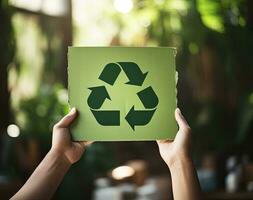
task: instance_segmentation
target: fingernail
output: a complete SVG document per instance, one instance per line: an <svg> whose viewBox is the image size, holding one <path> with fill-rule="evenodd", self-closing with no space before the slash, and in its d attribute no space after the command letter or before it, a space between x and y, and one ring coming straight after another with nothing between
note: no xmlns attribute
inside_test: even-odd
<svg viewBox="0 0 253 200"><path fill-rule="evenodd" d="M76 112L76 108L74 107L73 107L70 112L70 114L74 114Z"/></svg>
<svg viewBox="0 0 253 200"><path fill-rule="evenodd" d="M178 114L182 115L181 114L181 111L178 107L177 110Z"/></svg>

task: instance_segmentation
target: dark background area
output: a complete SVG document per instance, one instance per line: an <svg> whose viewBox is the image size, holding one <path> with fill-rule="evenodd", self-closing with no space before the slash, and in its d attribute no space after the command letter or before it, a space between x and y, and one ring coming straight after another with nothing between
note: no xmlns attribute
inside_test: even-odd
<svg viewBox="0 0 253 200"><path fill-rule="evenodd" d="M177 48L176 66L179 74L178 89L178 104L193 130L193 158L197 168L202 188L207 199L253 199L253 147L253 1L247 0L232 1L228 0L114 0L92 1L70 0L60 1L38 0L31 1L21 0L0 0L0 141L0 198L5 199L17 191L29 176L50 148L52 125L68 111L67 94L67 46L172 46ZM168 170L160 157L155 142L98 142L90 146L80 161L71 168L55 195L55 199L89 199L96 189L94 180L100 177L107 177L110 170L131 160L144 160L148 167L149 177L169 175ZM230 190L229 184L237 184L235 189ZM237 181L230 183L231 176Z"/></svg>

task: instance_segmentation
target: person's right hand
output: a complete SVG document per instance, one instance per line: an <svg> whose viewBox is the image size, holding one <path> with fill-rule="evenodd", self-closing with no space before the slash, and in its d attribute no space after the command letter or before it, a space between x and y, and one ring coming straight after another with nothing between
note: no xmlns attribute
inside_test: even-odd
<svg viewBox="0 0 253 200"><path fill-rule="evenodd" d="M190 127L178 108L175 111L175 118L179 126L179 131L178 131L174 141L172 140L158 140L157 143L159 147L160 154L163 159L168 166L169 167L170 167L176 162L179 160L187 160L191 159L190 156L191 136L191 131Z"/></svg>
<svg viewBox="0 0 253 200"><path fill-rule="evenodd" d="M56 154L64 156L69 163L70 164L72 164L78 161L81 157L87 145L91 144L92 142L85 141L79 142L72 142L69 128L70 126L76 118L77 116L77 110L73 107L70 112L59 121L59 122L54 125L53 132L52 143L51 152L54 152L55 156Z"/></svg>

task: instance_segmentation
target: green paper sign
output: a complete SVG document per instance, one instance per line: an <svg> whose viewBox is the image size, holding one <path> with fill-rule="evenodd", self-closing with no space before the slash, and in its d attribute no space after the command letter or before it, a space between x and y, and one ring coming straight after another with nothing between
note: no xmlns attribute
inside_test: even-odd
<svg viewBox="0 0 253 200"><path fill-rule="evenodd" d="M76 107L79 112L79 117L71 128L72 138L76 141L90 140L93 141L123 141L146 140L169 139L174 139L177 130L177 126L174 117L174 113L176 106L176 83L175 58L176 52L175 48L160 47L70 47L68 54L68 66L69 102L71 107Z"/></svg>

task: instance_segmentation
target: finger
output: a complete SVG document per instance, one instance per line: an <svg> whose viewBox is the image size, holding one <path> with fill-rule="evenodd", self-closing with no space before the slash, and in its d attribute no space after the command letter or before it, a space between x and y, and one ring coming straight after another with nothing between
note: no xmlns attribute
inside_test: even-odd
<svg viewBox="0 0 253 200"><path fill-rule="evenodd" d="M161 144L173 142L173 140L165 139L167 140L159 140L155 141L158 143L156 144Z"/></svg>
<svg viewBox="0 0 253 200"><path fill-rule="evenodd" d="M75 118L77 114L77 112L76 108L72 108L70 112L59 121L56 125L57 127L62 128L66 128L72 123Z"/></svg>
<svg viewBox="0 0 253 200"><path fill-rule="evenodd" d="M81 141L83 142L79 142L85 145L92 145L90 144L94 143L94 141Z"/></svg>
<svg viewBox="0 0 253 200"><path fill-rule="evenodd" d="M84 147L91 145L91 144L95 142L93 141L83 141L78 143L80 144Z"/></svg>
<svg viewBox="0 0 253 200"><path fill-rule="evenodd" d="M185 130L190 128L187 122L183 116L179 108L176 108L175 113L175 118L179 126L179 128Z"/></svg>

